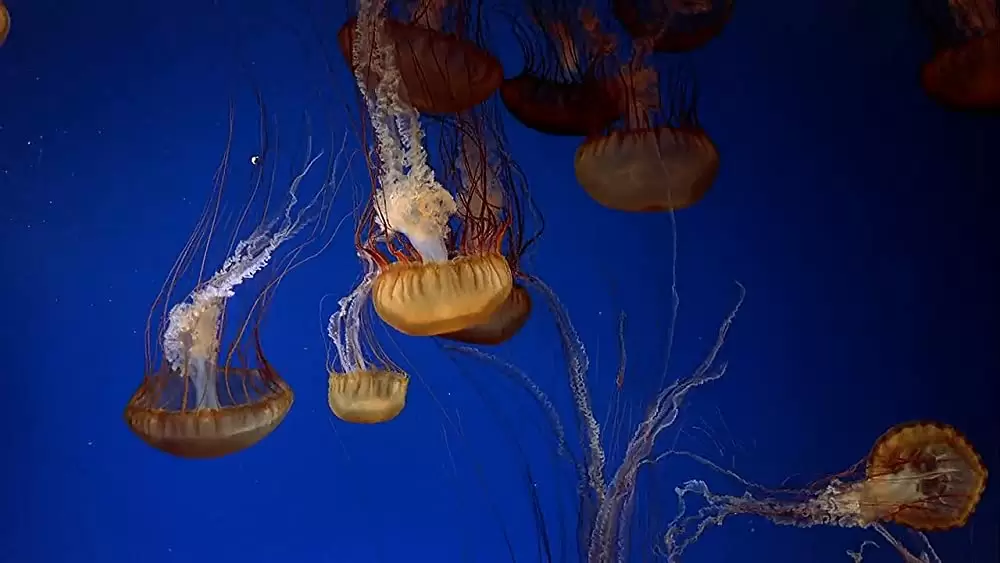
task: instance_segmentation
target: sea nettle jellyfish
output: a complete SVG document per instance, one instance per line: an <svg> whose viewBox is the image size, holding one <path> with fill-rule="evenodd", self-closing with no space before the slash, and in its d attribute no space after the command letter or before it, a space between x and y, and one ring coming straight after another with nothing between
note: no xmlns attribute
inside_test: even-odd
<svg viewBox="0 0 1000 563"><path fill-rule="evenodd" d="M577 7L577 3L566 0L541 0L529 2L529 17L514 27L524 55L525 67L519 75L504 81L500 89L501 98L509 111L523 124L539 132L555 135L580 136L601 132L619 117L619 104L613 97L619 90L609 87L608 76L609 55L615 47L615 38L602 32L599 21L591 9Z"/></svg>
<svg viewBox="0 0 1000 563"><path fill-rule="evenodd" d="M526 177L506 149L506 141L497 105L490 100L479 107L447 120L442 127L440 150L443 181L454 188L457 204L457 229L453 231L449 243L453 253L461 254L466 244L476 245L483 232L491 232L507 224L502 251L515 281L508 297L484 323L440 335L450 339L473 344L494 345L510 340L522 327L530 316L532 300L524 286L516 281L522 274L520 267L522 257L541 232L542 218L530 199ZM528 220L538 223L537 231L529 232Z"/></svg>
<svg viewBox="0 0 1000 563"><path fill-rule="evenodd" d="M371 328L372 319L368 305L372 287L376 275L374 264L362 254L365 273L360 283L349 295L340 300L338 310L329 318L328 333L336 352L336 357L328 362L328 404L333 414L344 421L359 424L372 424L386 422L396 417L405 407L409 378L388 356L380 346Z"/></svg>
<svg viewBox="0 0 1000 563"><path fill-rule="evenodd" d="M925 536L918 534L922 544L919 556L915 555L882 525L891 521L919 532L941 531L964 526L975 509L985 489L987 473L981 459L966 438L951 426L935 422L912 422L898 425L885 432L875 443L867 459L842 473L819 482L804 490L769 490L753 484L701 458L694 457L737 480L750 491L740 497L712 493L703 481L690 481L678 488L679 514L670 526L664 538L669 562L681 561L681 554L710 527L721 524L728 516L746 514L762 516L777 524L803 527L825 525L876 529L908 562L941 562ZM705 505L693 515L686 514L685 498L689 493L701 497Z"/></svg>
<svg viewBox="0 0 1000 563"><path fill-rule="evenodd" d="M436 180L423 145L424 134L416 111L399 94L400 79L394 49L381 48L390 40L383 27L366 23L377 19L381 11L376 3L361 3L358 30L372 30L355 42L356 52L378 52L379 57L370 61L370 69L381 78L372 96L360 71L355 72L365 100L368 118L374 132L375 150L368 153L372 185L371 196L357 223L356 242L359 252L367 255L378 268L371 290L375 310L386 323L403 333L416 336L431 336L460 330L485 322L507 300L512 288L512 273L502 251L502 241L510 219L485 218L468 239L464 237L457 249L448 248L451 235L450 219L459 211L454 196Z"/></svg>
<svg viewBox="0 0 1000 563"><path fill-rule="evenodd" d="M3 2L0 2L0 47L4 44L9 33L10 27L10 15L8 10Z"/></svg>
<svg viewBox="0 0 1000 563"><path fill-rule="evenodd" d="M336 183L324 180L311 198L302 198L302 182L320 157L309 152L301 170L289 181L286 204L276 208L272 202L277 154L270 154L262 110L263 147L253 159L254 177L242 210L231 218L232 236L220 237L223 192L230 169L230 147L234 123L230 115L230 137L216 177L213 192L194 231L171 270L163 289L154 301L147 325L146 375L126 407L124 415L129 428L150 445L169 454L189 458L207 458L223 456L248 448L266 437L280 424L293 403L293 392L268 361L261 346L260 324L282 277L299 263L303 248L323 233L324 218L335 192ZM237 287L269 267L269 277L247 301L233 302ZM184 299L167 309L186 273L195 274L194 290ZM205 276L206 261L223 249L230 255L213 275ZM296 236L303 242L289 251L279 253L279 249ZM221 338L227 325L234 335L226 345ZM153 333L153 317L161 316L157 332ZM240 233L248 233L240 242Z"/></svg>
<svg viewBox="0 0 1000 563"><path fill-rule="evenodd" d="M672 53L688 52L701 47L720 34L730 19L733 9L733 0L612 0L612 6L615 16L633 39L640 40L651 40L653 51Z"/></svg>
<svg viewBox="0 0 1000 563"><path fill-rule="evenodd" d="M500 85L503 79L502 67L497 59L479 45L482 41L473 0L421 0L409 4L410 10L402 8L380 11L377 18L364 24L357 18L350 19L337 33L341 51L371 95L381 78L377 70L372 67L372 60L380 55L369 49L357 49L355 39L359 33L372 33L373 29L361 30L361 25L379 25L386 37L385 48L391 49L398 66L397 72L402 85L399 96L420 113L457 113L472 107L489 97Z"/></svg>
<svg viewBox="0 0 1000 563"><path fill-rule="evenodd" d="M661 102L659 73L641 62L648 52L647 44L637 44L633 60L622 68L620 82L623 119L622 126L607 133L589 136L576 151L575 168L577 180L592 198L605 207L629 212L678 210L694 205L707 193L716 178L720 163L719 154L713 142L699 124L696 103L697 99L692 87L678 76L669 81L665 104Z"/></svg>
<svg viewBox="0 0 1000 563"><path fill-rule="evenodd" d="M922 67L921 82L928 94L945 105L961 109L980 110L1000 110L1000 11L996 0L946 0L933 0L934 4L926 7L926 14L932 23L937 48L935 56Z"/></svg>

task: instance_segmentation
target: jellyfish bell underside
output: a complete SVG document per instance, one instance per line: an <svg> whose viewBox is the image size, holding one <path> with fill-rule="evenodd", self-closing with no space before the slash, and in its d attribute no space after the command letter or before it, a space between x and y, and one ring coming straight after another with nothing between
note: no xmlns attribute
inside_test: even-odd
<svg viewBox="0 0 1000 563"><path fill-rule="evenodd" d="M412 24L386 19L386 32L396 50L396 62L405 91L400 95L419 112L433 114L459 113L470 109L488 98L503 83L503 71L498 59L480 47L455 35ZM349 65L353 65L352 57L357 19L352 17L338 32L338 41L342 52ZM369 70L369 65L365 64L362 70L367 88L371 91L378 85L379 77Z"/></svg>
<svg viewBox="0 0 1000 563"><path fill-rule="evenodd" d="M562 82L547 79L525 71L518 76L505 80L500 87L500 96L510 113L524 125L541 133L565 136L584 136L602 131L611 125L619 116L616 103L598 79L588 79L578 82Z"/></svg>
<svg viewBox="0 0 1000 563"><path fill-rule="evenodd" d="M183 458L211 458L220 457L246 449L261 441L278 427L290 409L294 399L293 391L268 365L258 369L218 367L215 382L217 396L229 403L210 408L198 406L190 379L171 371L168 366L147 377L126 406L125 419L130 429L149 445L164 452Z"/></svg>
<svg viewBox="0 0 1000 563"><path fill-rule="evenodd" d="M862 511L866 521L889 520L920 531L941 531L963 526L974 511L985 489L987 473L981 459L966 438L951 426L933 422L917 422L898 425L888 430L876 441L868 460L863 493Z"/></svg>
<svg viewBox="0 0 1000 563"><path fill-rule="evenodd" d="M655 38L652 48L655 52L668 53L683 53L692 51L702 47L721 34L731 18L733 7L733 0L708 0L706 10L695 10L687 14L674 11L667 14L653 14L647 9L640 9L640 5L657 3L666 4L667 0L612 0L612 6L615 16L631 37L636 39Z"/></svg>
<svg viewBox="0 0 1000 563"><path fill-rule="evenodd" d="M498 345L512 338L524 326L530 315L532 304L530 295L524 287L515 283L509 296L504 302L490 317L487 322L469 327L458 331L442 334L442 337L469 344L486 345Z"/></svg>
<svg viewBox="0 0 1000 563"><path fill-rule="evenodd" d="M382 320L400 332L413 336L434 336L457 331L488 322L496 310L508 299L513 287L512 272L505 257L497 252L478 255L462 256L443 262L395 262L382 269L374 280L372 292L374 307Z"/></svg>
<svg viewBox="0 0 1000 563"><path fill-rule="evenodd" d="M708 136L701 129L687 128L658 127L649 129L613 131L607 135L588 138L577 150L574 163L577 180L585 190L595 201L608 208L630 212L678 210L694 205L708 192L718 173L720 162L718 151Z"/></svg>
<svg viewBox="0 0 1000 563"><path fill-rule="evenodd" d="M955 46L940 51L921 69L921 83L926 92L944 105L956 108L976 110L1000 110L1000 30L981 36L970 38Z"/></svg>
<svg viewBox="0 0 1000 563"><path fill-rule="evenodd" d="M375 424L389 421L398 416L405 406L409 377L402 373L386 370L371 369L342 373L331 372L329 377L328 396L328 403L331 410L338 418L346 422L358 424Z"/></svg>

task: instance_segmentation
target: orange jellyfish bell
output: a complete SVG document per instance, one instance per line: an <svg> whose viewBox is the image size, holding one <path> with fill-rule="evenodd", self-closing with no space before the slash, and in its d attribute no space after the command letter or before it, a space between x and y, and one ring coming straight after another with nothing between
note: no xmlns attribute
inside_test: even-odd
<svg viewBox="0 0 1000 563"><path fill-rule="evenodd" d="M599 21L591 11L580 8L578 16L573 14L574 3L561 0L546 0L537 3L536 12L518 35L526 63L522 73L505 81L500 88L500 97L511 114L526 126L540 132L553 135L582 136L602 131L620 117L615 89L609 87L603 66L614 43L614 37L601 31Z"/></svg>
<svg viewBox="0 0 1000 563"><path fill-rule="evenodd" d="M688 52L702 47L722 32L731 17L733 9L733 0L612 0L612 6L615 16L633 39L641 40L647 39L652 41L652 49L657 52L674 53Z"/></svg>
<svg viewBox="0 0 1000 563"><path fill-rule="evenodd" d="M491 54L474 43L454 34L427 27L417 22L405 23L391 19L384 19L385 34L395 51L396 62L403 87L402 95L418 112L436 114L458 113L475 106L490 96L503 82L503 71L499 61ZM350 18L338 32L338 40L343 55L350 65L355 66L357 62L352 61L357 22L357 18ZM367 59L374 55L360 52L362 70L367 87L373 91L379 79L371 69Z"/></svg>
<svg viewBox="0 0 1000 563"><path fill-rule="evenodd" d="M405 406L409 377L400 372L380 369L368 369L342 373L331 371L328 380L328 403L331 410L339 419L356 424L376 424L390 421L400 414Z"/></svg>
<svg viewBox="0 0 1000 563"><path fill-rule="evenodd" d="M899 524L921 531L945 530L963 526L974 511L985 489L987 472L980 457L965 437L951 426L934 422L913 422L898 425L888 430L876 441L868 460L861 504L862 515L868 520L891 520Z"/></svg>
<svg viewBox="0 0 1000 563"><path fill-rule="evenodd" d="M413 336L432 336L455 331L486 322L507 299L512 288L512 274L504 256L495 251L483 254L463 255L442 262L408 261L393 262L381 269L373 285L373 300L377 313L388 324L403 333Z"/></svg>
<svg viewBox="0 0 1000 563"><path fill-rule="evenodd" d="M1000 6L996 0L922 0L918 8L930 28L935 45L935 54L921 69L920 78L923 89L934 99L948 107L965 110L993 111L1000 110Z"/></svg>
<svg viewBox="0 0 1000 563"><path fill-rule="evenodd" d="M624 110L626 118L623 127L605 134L591 136L577 149L574 164L577 180L592 198L605 207L630 212L679 210L693 205L702 199L714 182L720 166L719 153L711 139L698 123L695 99L681 83L673 83L671 94L674 98L665 113L661 112L656 72L648 68L631 68L623 72L623 89L629 93L621 97L633 106Z"/></svg>
<svg viewBox="0 0 1000 563"><path fill-rule="evenodd" d="M489 345L501 344L514 336L524 325L530 316L532 305L531 297L527 290L519 284L515 283L508 298L501 305L484 323L441 335L449 339L470 344Z"/></svg>

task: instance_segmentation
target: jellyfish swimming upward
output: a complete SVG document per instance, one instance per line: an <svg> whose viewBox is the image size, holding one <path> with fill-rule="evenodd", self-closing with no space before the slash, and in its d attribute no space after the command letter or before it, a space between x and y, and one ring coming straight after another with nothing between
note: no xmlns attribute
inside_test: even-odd
<svg viewBox="0 0 1000 563"><path fill-rule="evenodd" d="M996 0L924 0L924 9L932 25L938 47L935 54L921 69L921 80L923 87L928 94L945 105L960 109L983 110L1000 110L1000 11Z"/></svg>
<svg viewBox="0 0 1000 563"><path fill-rule="evenodd" d="M480 226L458 246L450 245L453 221L461 221L455 195L440 183L428 161L419 113L407 100L407 86L401 76L394 44L382 25L377 25L383 9L378 2L361 2L356 28L353 55L355 74L364 99L367 119L373 133L374 151L370 156L371 196L358 221L356 239L359 253L365 253L379 270L372 283L371 295L376 312L388 324L403 333L415 336L431 336L456 331L485 322L507 300L512 288L512 272L502 251L502 242L510 221L483 210ZM359 60L367 60L372 73L379 78L373 94L368 87Z"/></svg>
<svg viewBox="0 0 1000 563"><path fill-rule="evenodd" d="M980 457L965 437L951 426L935 422L913 422L898 425L885 432L875 443L867 459L847 471L819 482L804 490L768 490L748 482L727 470L720 470L750 489L744 496L732 496L712 493L704 481L690 481L678 488L680 513L670 526L664 538L669 562L681 561L681 555L711 526L719 525L730 516L745 514L762 516L779 525L807 526L826 525L875 529L909 563L940 561L926 537L919 533L922 544L917 556L882 525L893 522L919 532L941 531L964 526L975 509L985 489L987 472ZM694 514L686 514L688 494L700 497L705 504Z"/></svg>
<svg viewBox="0 0 1000 563"><path fill-rule="evenodd" d="M248 448L266 437L281 423L293 403L293 392L268 361L261 346L261 320L283 275L297 264L301 251L321 232L316 227L332 201L336 185L324 181L309 199L301 194L304 180L321 155L311 155L311 145L304 164L288 184L286 204L270 215L274 161L265 132L249 191L228 237L221 232L224 187L231 172L230 145L233 135L233 119L230 115L230 138L216 177L213 192L193 233L179 256L151 310L147 333L147 352L146 371L142 382L126 406L125 419L130 429L152 447L183 458L207 458L223 456ZM208 259L221 248L230 254L213 275L202 276ZM263 271L269 273L260 285L245 288L251 299L234 303L237 290ZM194 290L185 298L169 307L178 284L194 276ZM298 236L302 242L289 250L285 244ZM227 345L221 336L230 331L234 335ZM157 329L153 331L153 317L162 316ZM261 109L262 131L267 119ZM249 234L239 241L240 232Z"/></svg>

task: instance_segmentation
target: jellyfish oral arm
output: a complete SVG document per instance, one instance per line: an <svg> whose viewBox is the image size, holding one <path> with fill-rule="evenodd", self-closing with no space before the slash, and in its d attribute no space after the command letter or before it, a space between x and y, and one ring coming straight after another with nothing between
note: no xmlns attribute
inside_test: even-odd
<svg viewBox="0 0 1000 563"><path fill-rule="evenodd" d="M339 309L329 318L327 333L335 348L341 371L345 373L366 371L368 367L363 355L360 336L362 308L370 294L374 277L374 268L368 267L368 273L359 285L348 295L338 302ZM334 371L336 366L330 365L328 371Z"/></svg>
<svg viewBox="0 0 1000 563"><path fill-rule="evenodd" d="M404 234L426 263L448 261L448 255L445 245L445 240L449 232L448 220L457 210L456 202L449 192L436 182L421 184L414 182L406 182L385 187L376 199L380 220L386 233L396 231Z"/></svg>

